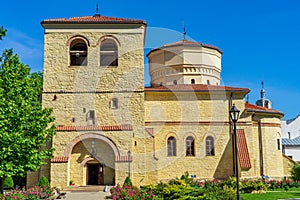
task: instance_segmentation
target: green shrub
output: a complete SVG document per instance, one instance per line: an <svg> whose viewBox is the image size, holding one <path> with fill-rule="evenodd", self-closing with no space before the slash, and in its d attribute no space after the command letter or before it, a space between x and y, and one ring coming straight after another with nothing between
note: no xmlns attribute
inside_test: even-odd
<svg viewBox="0 0 300 200"><path fill-rule="evenodd" d="M221 182L220 184L223 188L225 185L229 188L231 188L235 189L236 187L236 177L230 177L230 178L226 180ZM239 186L241 184L239 181Z"/></svg>
<svg viewBox="0 0 300 200"><path fill-rule="evenodd" d="M12 177L9 176L5 178L3 182L3 188L7 189L11 189L14 188L14 183Z"/></svg>
<svg viewBox="0 0 300 200"><path fill-rule="evenodd" d="M267 185L261 180L243 180L245 181L241 181L240 187L241 191L245 192L246 193L250 193L254 191L266 191L267 189Z"/></svg>
<svg viewBox="0 0 300 200"><path fill-rule="evenodd" d="M186 199L199 199L208 200L215 199L228 200L235 199L235 190L232 188L225 185L224 186L215 180L211 181L207 181L206 183L198 182L198 183L187 178L186 174L179 179L175 179L171 180L167 183L162 183L162 182L155 186L152 185L147 187L142 187L154 192L158 199L170 200L177 199L181 200Z"/></svg>
<svg viewBox="0 0 300 200"><path fill-rule="evenodd" d="M133 186L132 182L129 176L127 176L124 182L123 187L126 186Z"/></svg>
<svg viewBox="0 0 300 200"><path fill-rule="evenodd" d="M39 181L38 186L43 187L49 187L50 185L48 179L44 176L43 175Z"/></svg>
<svg viewBox="0 0 300 200"><path fill-rule="evenodd" d="M300 165L299 164L295 164L291 170L290 173L291 173L291 177L294 181L299 180L300 180Z"/></svg>

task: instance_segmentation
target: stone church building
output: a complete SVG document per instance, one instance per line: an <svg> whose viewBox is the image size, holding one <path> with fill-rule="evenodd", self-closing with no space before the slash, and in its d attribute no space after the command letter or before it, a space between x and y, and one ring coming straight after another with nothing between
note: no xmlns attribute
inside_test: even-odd
<svg viewBox="0 0 300 200"><path fill-rule="evenodd" d="M97 14L93 16L42 20L41 24L44 29L44 72L42 103L44 107L53 108L53 115L56 119L57 134L53 137L51 146L55 148L54 157L37 172L28 172L27 185L34 185L42 175L49 179L52 186L67 187L72 180L77 186L96 185L106 185L120 183L129 175L135 185L143 185L180 177L186 170L197 179L224 179L234 175L234 163L238 161L240 178L260 178L264 176L279 178L289 175L288 169L291 165L290 160L282 155L280 123L283 113L279 111L245 102L245 96L251 91L247 89L220 85L221 61L222 51L217 47L184 39L152 50L147 54L151 79L151 87L144 87L144 48L146 29L146 22L142 20L108 17ZM238 160L234 161L232 127L229 111L234 103L240 111L240 117L237 123Z"/></svg>

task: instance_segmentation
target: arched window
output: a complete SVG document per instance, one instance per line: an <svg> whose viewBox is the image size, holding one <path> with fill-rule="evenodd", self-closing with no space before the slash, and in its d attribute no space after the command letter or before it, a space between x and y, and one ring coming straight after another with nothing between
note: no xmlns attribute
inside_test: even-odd
<svg viewBox="0 0 300 200"><path fill-rule="evenodd" d="M101 42L100 51L100 66L118 66L118 48L116 44L113 40L109 39L105 39L105 40Z"/></svg>
<svg viewBox="0 0 300 200"><path fill-rule="evenodd" d="M173 80L173 84L176 85L177 85L177 80Z"/></svg>
<svg viewBox="0 0 300 200"><path fill-rule="evenodd" d="M277 150L281 150L281 146L282 146L281 142L281 138L280 140L281 136L279 132L277 134Z"/></svg>
<svg viewBox="0 0 300 200"><path fill-rule="evenodd" d="M112 98L110 103L110 107L113 109L118 109L118 99L116 98Z"/></svg>
<svg viewBox="0 0 300 200"><path fill-rule="evenodd" d="M195 155L194 146L194 138L192 136L188 136L186 139L186 156L193 156Z"/></svg>
<svg viewBox="0 0 300 200"><path fill-rule="evenodd" d="M73 66L86 66L87 64L87 45L83 40L79 39L75 39L71 42L70 47L70 65Z"/></svg>
<svg viewBox="0 0 300 200"><path fill-rule="evenodd" d="M167 155L170 156L176 156L176 138L172 136L168 138L167 143Z"/></svg>
<svg viewBox="0 0 300 200"><path fill-rule="evenodd" d="M195 84L195 79L191 79L191 84Z"/></svg>
<svg viewBox="0 0 300 200"><path fill-rule="evenodd" d="M206 156L213 156L215 155L214 146L214 140L212 136L207 136L205 142L206 140Z"/></svg>

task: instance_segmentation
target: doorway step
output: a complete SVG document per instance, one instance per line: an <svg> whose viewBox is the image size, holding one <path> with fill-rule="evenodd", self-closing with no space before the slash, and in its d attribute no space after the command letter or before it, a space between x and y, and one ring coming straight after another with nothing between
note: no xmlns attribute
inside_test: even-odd
<svg viewBox="0 0 300 200"><path fill-rule="evenodd" d="M99 186L69 186L63 189L62 191L67 192L95 192L104 191L106 186L105 185L101 185Z"/></svg>

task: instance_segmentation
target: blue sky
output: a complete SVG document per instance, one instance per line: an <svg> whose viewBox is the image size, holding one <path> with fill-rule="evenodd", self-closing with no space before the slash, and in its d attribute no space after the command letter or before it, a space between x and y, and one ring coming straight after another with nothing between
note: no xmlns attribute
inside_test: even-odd
<svg viewBox="0 0 300 200"><path fill-rule="evenodd" d="M251 90L249 97L250 102L254 104L259 97L262 79L265 84L267 98L272 100L274 109L280 110L285 113L285 119L295 118L300 112L299 100L300 96L300 84L299 80L300 64L300 0L254 0L250 1L222 0L207 1L199 0L188 0L184 1L174 0L154 0L150 1L132 0L49 0L43 1L21 1L15 2L5 1L1 2L0 25L8 29L8 34L0 44L0 50L7 48L13 48L15 53L19 54L23 63L28 64L33 71L42 71L43 61L43 29L40 24L43 19L80 16L87 16L95 14L96 6L98 2L100 15L140 19L146 20L149 28L146 37L146 54L151 48L155 48L167 43L175 42L182 39L182 25L184 21L187 33L189 39L216 46L223 51L222 70L221 78L224 86L246 87ZM149 79L146 72L146 85Z"/></svg>

